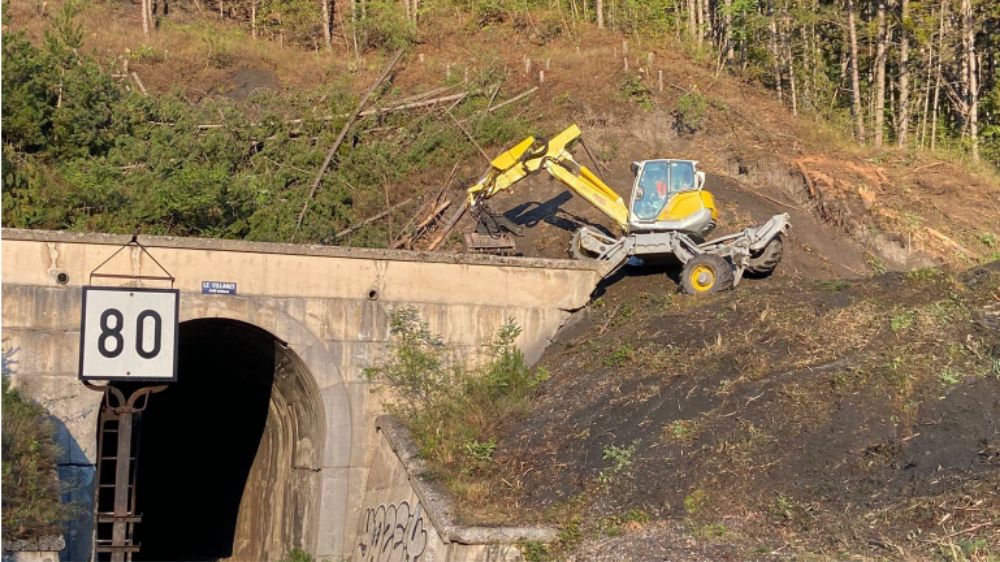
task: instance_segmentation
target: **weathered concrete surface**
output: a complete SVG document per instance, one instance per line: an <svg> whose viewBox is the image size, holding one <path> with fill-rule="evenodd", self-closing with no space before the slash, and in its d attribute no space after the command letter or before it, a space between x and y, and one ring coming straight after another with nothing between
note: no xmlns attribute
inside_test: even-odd
<svg viewBox="0 0 1000 562"><path fill-rule="evenodd" d="M272 541L267 548L241 543L240 551L272 558L279 548L296 545L323 559L351 555L372 456L376 449L375 417L382 412L378 393L372 393L362 370L384 356L389 344L388 320L391 310L411 305L448 344L471 356L508 317L524 329L518 341L530 361L537 358L569 313L587 303L599 274L585 264L570 261L468 256L160 237L140 237L157 261L176 278L175 286L181 290L181 322L205 318L229 319L259 327L273 336L289 355L301 380L275 394L272 413L259 457L267 462L253 468L246 504L275 507L268 538L241 534L250 541ZM83 387L77 380L81 286L90 283L90 273L130 239L126 236L89 235L7 229L2 231L3 346L15 354L13 383L56 415L63 452L60 475L79 485L71 494L85 505L91 502L99 395ZM289 477L299 489L314 490L318 506L304 506L306 522L272 503L286 497L253 482L265 483L266 475L287 473L294 451L310 451L310 476ZM101 269L102 273L158 275L160 269L137 249L127 249ZM90 521L85 513L67 534L67 558L84 559L89 553ZM237 296L200 294L202 281L237 282ZM303 420L309 424L322 419L322 430L287 431ZM310 388L307 401L292 399L297 387ZM282 425L287 408L305 408ZM110 279L94 279L95 284L109 284ZM248 525L242 510L240 526Z"/></svg>
<svg viewBox="0 0 1000 562"><path fill-rule="evenodd" d="M383 560L433 560L439 562L514 562L523 560L518 544L527 541L551 542L556 536L556 530L548 527L468 527L455 524L450 499L423 477L427 469L417 456L417 449L402 426L389 416L380 416L377 421L378 434L363 503L363 510L359 519L352 562L373 562Z"/></svg>
<svg viewBox="0 0 1000 562"><path fill-rule="evenodd" d="M58 562L60 553L66 546L64 538L60 536L55 536L32 540L26 540L6 541L3 546L2 562Z"/></svg>

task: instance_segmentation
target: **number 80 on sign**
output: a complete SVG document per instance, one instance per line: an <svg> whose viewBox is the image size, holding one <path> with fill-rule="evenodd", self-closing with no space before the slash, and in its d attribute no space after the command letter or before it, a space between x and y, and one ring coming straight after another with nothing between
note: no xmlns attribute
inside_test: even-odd
<svg viewBox="0 0 1000 562"><path fill-rule="evenodd" d="M174 289L155 289L83 286L81 329L80 374L81 380L107 380L172 381L176 379L179 292Z"/></svg>

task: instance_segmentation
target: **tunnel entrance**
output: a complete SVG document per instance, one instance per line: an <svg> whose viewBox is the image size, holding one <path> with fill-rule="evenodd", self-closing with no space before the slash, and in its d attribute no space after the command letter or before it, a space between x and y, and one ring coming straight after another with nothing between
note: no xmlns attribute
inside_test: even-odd
<svg viewBox="0 0 1000 562"><path fill-rule="evenodd" d="M323 415L319 391L300 359L272 334L246 323L223 319L201 319L181 323L179 337L178 380L162 392L152 396L138 423L139 439L135 495L137 512L143 516L135 531L135 543L141 546L133 561L190 560L278 560L294 547L313 551L319 493Z"/></svg>

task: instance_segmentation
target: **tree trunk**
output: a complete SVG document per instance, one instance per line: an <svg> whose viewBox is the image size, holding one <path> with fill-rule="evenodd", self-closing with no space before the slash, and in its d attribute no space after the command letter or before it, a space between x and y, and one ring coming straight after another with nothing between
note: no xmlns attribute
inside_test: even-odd
<svg viewBox="0 0 1000 562"><path fill-rule="evenodd" d="M257 12L257 6L258 0L251 0L251 26L252 36L255 40L258 37L257 20L256 16Z"/></svg>
<svg viewBox="0 0 1000 562"><path fill-rule="evenodd" d="M933 62L933 36L930 43L927 46L927 56L924 77L924 88L923 99L918 139L918 147L923 148L926 140L927 124L930 103Z"/></svg>
<svg viewBox="0 0 1000 562"><path fill-rule="evenodd" d="M900 45L899 60L900 70L898 87L899 91L899 104L897 122L897 136L898 146L902 147L906 146L909 118L909 61L908 21L908 0L900 0Z"/></svg>
<svg viewBox="0 0 1000 562"><path fill-rule="evenodd" d="M888 37L885 14L886 0L877 0L877 35L875 89L874 118L874 146L881 146L883 142L883 135L885 104L885 84L886 56Z"/></svg>
<svg viewBox="0 0 1000 562"><path fill-rule="evenodd" d="M324 43L327 49L332 50L332 0L322 0L321 5L323 28ZM256 5L256 0L254 0L254 5Z"/></svg>
<svg viewBox="0 0 1000 562"><path fill-rule="evenodd" d="M150 0L141 0L142 20L142 27L144 35L148 36L150 29L150 9L149 4Z"/></svg>
<svg viewBox="0 0 1000 562"><path fill-rule="evenodd" d="M724 39L727 65L732 65L734 58L734 50L732 28L732 0L724 0Z"/></svg>
<svg viewBox="0 0 1000 562"><path fill-rule="evenodd" d="M597 25L599 29L603 29L605 27L604 14L604 5L603 0L596 0L595 10L596 12L596 19Z"/></svg>
<svg viewBox="0 0 1000 562"><path fill-rule="evenodd" d="M979 161L978 132L978 66L975 51L975 33L971 0L962 0L962 29L964 48L964 55L967 60L966 66L967 72L967 87L968 127L970 138L973 161Z"/></svg>
<svg viewBox="0 0 1000 562"><path fill-rule="evenodd" d="M945 27L945 16L948 0L942 0L941 5L939 19L939 29L936 71L933 106L931 126L930 148L933 152L936 146L936 136L940 98L942 76L943 68L942 62L944 45Z"/></svg>
<svg viewBox="0 0 1000 562"><path fill-rule="evenodd" d="M781 54L779 50L778 32L777 28L776 17L772 11L769 20L770 40L769 45L772 67L772 71L774 75L779 101L783 101L783 79L781 69Z"/></svg>
<svg viewBox="0 0 1000 562"><path fill-rule="evenodd" d="M710 41L714 41L714 29L711 10L710 0L703 0L702 10L701 8L702 17L703 31L702 36L707 35L710 39Z"/></svg>
<svg viewBox="0 0 1000 562"><path fill-rule="evenodd" d="M688 12L689 34L692 40L696 37L697 33L697 9L695 5L696 0L687 0Z"/></svg>
<svg viewBox="0 0 1000 562"><path fill-rule="evenodd" d="M791 39L791 32L789 18L783 18L783 30L780 36L783 47L785 66L789 81L790 98L793 115L798 115L798 98L793 56L790 45Z"/></svg>
<svg viewBox="0 0 1000 562"><path fill-rule="evenodd" d="M852 111L854 115L855 123L855 133L858 141L863 143L866 139L862 106L861 101L858 59L857 37L855 25L854 7L853 0L847 0L848 18L848 27L850 51L850 59L852 86Z"/></svg>

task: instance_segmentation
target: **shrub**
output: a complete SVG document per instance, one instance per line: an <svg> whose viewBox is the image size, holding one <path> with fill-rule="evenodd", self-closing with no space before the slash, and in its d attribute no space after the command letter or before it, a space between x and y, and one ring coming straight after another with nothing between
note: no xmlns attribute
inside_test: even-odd
<svg viewBox="0 0 1000 562"><path fill-rule="evenodd" d="M60 533L61 524L71 516L71 508L60 501L60 485L56 471L56 463L59 452L54 440L54 431L41 406L24 398L15 390L10 387L6 373L10 358L9 353L4 353L4 374L2 384L2 483L3 541L37 538Z"/></svg>
<svg viewBox="0 0 1000 562"><path fill-rule="evenodd" d="M446 472L467 473L486 469L491 463L496 444L495 437L499 425L523 413L535 388L546 376L545 372L528 366L521 351L513 344L521 329L509 319L485 345L481 364L469 368L465 362L449 358L446 347L438 335L432 333L413 307L393 311L390 316L390 332L393 339L391 356L383 363L364 369L369 380L382 382L392 389L394 399L388 410L400 417L409 428L424 457Z"/></svg>
<svg viewBox="0 0 1000 562"><path fill-rule="evenodd" d="M674 128L680 134L692 134L698 131L702 126L703 119L708 106L707 99L697 91L686 93L679 98L676 109L673 113L675 120Z"/></svg>
<svg viewBox="0 0 1000 562"><path fill-rule="evenodd" d="M619 91L622 97L638 105L644 109L651 109L653 105L652 99L652 93L648 86L644 83L640 74L632 72L626 75L619 84Z"/></svg>

